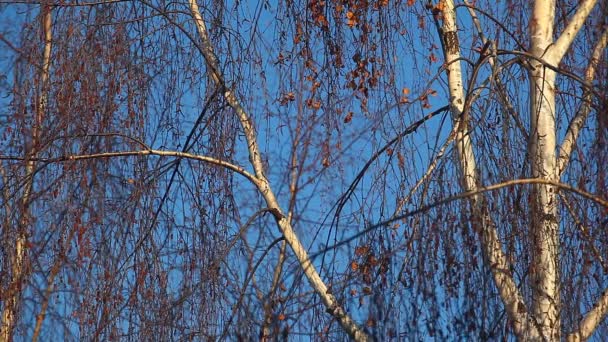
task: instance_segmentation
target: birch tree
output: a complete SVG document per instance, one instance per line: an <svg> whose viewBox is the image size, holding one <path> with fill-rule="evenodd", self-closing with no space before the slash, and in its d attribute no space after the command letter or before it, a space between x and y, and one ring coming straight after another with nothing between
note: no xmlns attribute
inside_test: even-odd
<svg viewBox="0 0 608 342"><path fill-rule="evenodd" d="M453 339L583 340L608 336L607 191L608 133L606 48L608 41L606 1L395 1L391 0L219 1L153 1L52 2L2 2L0 9L1 123L0 174L2 237L0 291L0 340L37 339L273 340L277 339L352 340Z"/></svg>
<svg viewBox="0 0 608 342"><path fill-rule="evenodd" d="M531 251L531 275L532 299L529 312L514 282L503 274L496 274L507 269L507 263L493 225L487 218L489 214L483 212L486 208L477 209L482 226L482 243L502 299L513 322L516 334L523 340L559 340L561 336L560 320L559 235L557 189L549 184L538 184L533 186L530 211ZM584 1L576 8L573 16L554 41L556 1L534 1L529 25L530 35L529 93L530 99L528 154L532 177L555 182L559 181L559 170L557 164L557 140L555 92L556 84L556 69L595 5L596 1ZM457 36L454 3L448 0L444 7L443 36L446 63L451 64L447 69L451 98L451 109L457 126L463 116L465 100L459 64L460 53ZM479 183L474 154L468 137L469 133L466 128L460 130L462 136L457 137L458 151L466 190L475 191ZM596 318L584 318L580 327L581 331L575 331L567 339L586 339L599 322ZM600 296L597 303L587 315L591 317L606 315L608 295L605 290ZM594 49L601 51L606 47L606 30ZM593 70L598 59L593 55L588 68ZM570 159L568 151L561 149L563 161ZM473 198L473 207L478 206L477 199Z"/></svg>

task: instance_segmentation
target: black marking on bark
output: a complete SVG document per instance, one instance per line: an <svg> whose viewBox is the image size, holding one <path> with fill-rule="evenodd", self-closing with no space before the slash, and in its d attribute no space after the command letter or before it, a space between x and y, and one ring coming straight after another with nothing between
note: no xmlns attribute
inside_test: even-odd
<svg viewBox="0 0 608 342"><path fill-rule="evenodd" d="M277 221L279 221L284 218L284 217L278 208L269 208L268 211L270 211L273 215Z"/></svg>
<svg viewBox="0 0 608 342"><path fill-rule="evenodd" d="M446 50L449 54L454 54L458 52L459 50L459 43L457 33L454 31L449 31L444 33L444 42Z"/></svg>

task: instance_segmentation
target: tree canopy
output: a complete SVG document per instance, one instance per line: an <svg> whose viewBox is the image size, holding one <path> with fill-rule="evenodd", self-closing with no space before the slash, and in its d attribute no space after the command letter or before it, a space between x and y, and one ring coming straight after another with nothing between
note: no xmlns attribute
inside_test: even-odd
<svg viewBox="0 0 608 342"><path fill-rule="evenodd" d="M579 340L608 337L608 308L608 107L608 2L594 0L412 1L391 0L131 1L1 1L0 6L0 297L0 340L263 340L286 339L340 340L462 339Z"/></svg>

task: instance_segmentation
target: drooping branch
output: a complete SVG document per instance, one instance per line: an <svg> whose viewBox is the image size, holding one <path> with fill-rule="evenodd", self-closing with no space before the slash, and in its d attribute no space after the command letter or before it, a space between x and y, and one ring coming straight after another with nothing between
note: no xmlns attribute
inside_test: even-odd
<svg viewBox="0 0 608 342"><path fill-rule="evenodd" d="M271 337L270 327L273 322L273 315L276 298L276 292L279 287L286 258L287 245L284 239L280 247L278 258L273 274L271 285L263 305L264 309L264 317L260 331L261 341L269 341ZM293 214L295 207L299 180L301 173L299 172L297 146L299 145L301 129L301 122L299 120L296 128L295 137L292 146L290 181L289 190L290 188L290 197L288 209L287 220L291 223L293 218Z"/></svg>
<svg viewBox="0 0 608 342"><path fill-rule="evenodd" d="M295 233L289 220L283 212L265 175L261 154L257 141L256 131L251 118L234 93L227 85L220 71L219 64L209 37L206 25L202 17L196 0L189 0L190 9L198 31L202 46L202 53L212 77L217 86L221 88L226 100L236 113L239 119L247 141L250 161L255 171L255 175L259 182L258 187L268 206L274 210L273 212L280 230L293 251L311 285L326 307L326 311L332 315L352 338L358 341L366 341L370 339L367 335L351 318L341 306L323 281L310 259L306 250Z"/></svg>
<svg viewBox="0 0 608 342"><path fill-rule="evenodd" d="M560 193L560 197L563 203L575 224L578 228L589 249L590 249L593 255L599 263L602 268L604 272L608 273L608 267L602 254L594 244L596 239L595 239L589 235L589 230L581 220L576 215L573 207L564 194Z"/></svg>
<svg viewBox="0 0 608 342"><path fill-rule="evenodd" d="M406 136L413 133L427 121L436 116L447 111L450 106L442 106L442 107L426 115L421 119L411 124L404 130L397 135L380 148L369 158L365 164L357 174L355 178L351 183L348 188L340 197L336 205L336 212L339 213L346 204L351 195L352 195L372 164L390 148ZM456 132L453 132L450 136L448 140L451 141ZM395 211L396 212L400 211L401 203ZM418 186L417 184L412 191L414 191ZM422 179L419 183L423 181Z"/></svg>
<svg viewBox="0 0 608 342"><path fill-rule="evenodd" d="M488 62L493 69L493 73L495 77L493 77L493 82L495 82L500 100L507 110L508 115L513 119L523 135L528 139L528 133L524 127L524 125L519 117L518 113L511 102L508 98L506 87L501 78L497 76L499 69L497 63L498 60L496 55L496 43L487 39L482 29L481 24L477 16L476 11L480 11L476 7L472 5L467 1L465 1L465 5L473 21L473 23L482 42L486 47L489 43L491 50L491 54L495 54L489 58ZM495 23L496 19L494 19Z"/></svg>
<svg viewBox="0 0 608 342"><path fill-rule="evenodd" d="M503 188L529 184L542 184L551 185L569 192L575 193L594 202L603 207L608 209L608 199L599 196L585 191L567 184L549 180L537 178L529 178L525 179L516 179L484 187L480 187L473 191L469 191L444 198L403 213L392 217L388 220L379 222L370 226L363 230L342 240L338 243L327 247L311 256L314 258L328 251L348 244L357 239L381 227L386 227L395 222L416 215L424 213L436 207L460 200L466 199L470 200L475 197L479 197L483 193L495 191Z"/></svg>
<svg viewBox="0 0 608 342"><path fill-rule="evenodd" d="M38 342L42 329L42 325L45 320L46 315L55 287L55 280L61 269L65 260L66 253L78 229L70 229L67 237L61 245L58 255L56 256L47 278L47 285L42 301L40 312L36 317L36 321L32 338L32 342ZM90 189L86 190L90 192Z"/></svg>
<svg viewBox="0 0 608 342"><path fill-rule="evenodd" d="M253 183L256 187L260 185L259 180L252 174L243 168L237 165L216 158L179 151L170 151L150 149L144 150L125 151L115 152L107 152L91 154L75 155L69 155L53 158L33 157L29 158L30 161L46 163L54 163L70 161L75 161L91 159L110 158L116 157L139 156L154 155L168 157L174 157L202 161L214 165L225 168L243 176ZM7 160L22 161L27 159L27 157L19 156L0 155L0 160Z"/></svg>

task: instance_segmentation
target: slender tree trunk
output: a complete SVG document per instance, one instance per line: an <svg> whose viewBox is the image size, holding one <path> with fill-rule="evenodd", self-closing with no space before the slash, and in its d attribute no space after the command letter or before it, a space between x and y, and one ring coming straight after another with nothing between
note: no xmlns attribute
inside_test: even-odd
<svg viewBox="0 0 608 342"><path fill-rule="evenodd" d="M479 189L481 181L477 168L471 138L465 104L465 95L460 62L460 51L456 20L456 14L453 0L445 0L443 11L443 24L440 31L446 63L453 125L457 128L457 134L455 140L465 191L475 191ZM482 195L474 195L470 200L473 216L478 226L481 239L481 245L486 263L492 272L493 278L517 336L523 339L534 339L538 336L538 332L529 314L523 298L513 278L508 261L502 249L502 245L496 229Z"/></svg>
<svg viewBox="0 0 608 342"><path fill-rule="evenodd" d="M27 231L30 223L29 204L34 181L35 161L29 159L26 163L25 174L26 183L24 187L24 192L21 201L22 212L17 233L14 255L12 261L12 275L9 298L5 302L2 313L0 324L0 341L11 341L13 336L13 331L15 326L16 314L19 305L24 278L27 265ZM36 158L37 147L39 140L39 134L45 113L48 99L48 84L52 43L52 26L51 7L43 4L40 9L41 15L41 23L44 40L44 48L42 66L40 77L40 87L34 123L32 129L32 138L29 152L28 153L29 158Z"/></svg>
<svg viewBox="0 0 608 342"><path fill-rule="evenodd" d="M530 215L531 223L532 256L530 269L532 292L532 311L540 328L542 337L547 340L556 341L560 340L560 326L559 309L560 305L558 252L559 248L557 200L556 188L549 185L537 184L533 186ZM544 66L539 60L531 60L531 69L529 73L530 91L530 117L529 154L532 177L557 181L556 152L555 72ZM530 52L537 58L545 58L548 49L553 42L553 32L555 8L555 0L537 0L534 5L530 24L531 42Z"/></svg>
<svg viewBox="0 0 608 342"><path fill-rule="evenodd" d="M279 229L288 245L290 246L311 286L324 304L327 312L337 320L348 335L356 341L369 341L370 338L342 307L323 280L310 259L307 251L293 229L289 220L282 209L266 177L260 149L257 140L256 132L251 117L246 111L233 91L227 88L224 78L220 71L219 63L209 38L206 25L202 17L196 0L189 0L191 13L194 19L202 44L202 52L211 76L216 84L222 91L227 102L236 113L244 132L248 146L249 157L251 164L255 171L256 185L275 218Z"/></svg>
<svg viewBox="0 0 608 342"><path fill-rule="evenodd" d="M47 287L44 293L39 314L36 317L36 321L32 338L32 342L37 342L40 336L43 322L44 322L50 301L53 294L55 282L54 282L61 269L61 267L65 261L66 252L69 248L71 244L77 229L71 228L65 241L62 241L62 245L60 250L54 261L53 265L50 270L47 279ZM87 197L91 195L88 193Z"/></svg>

